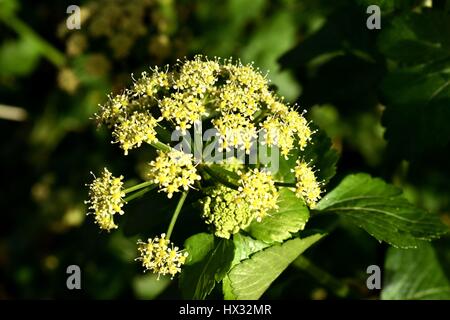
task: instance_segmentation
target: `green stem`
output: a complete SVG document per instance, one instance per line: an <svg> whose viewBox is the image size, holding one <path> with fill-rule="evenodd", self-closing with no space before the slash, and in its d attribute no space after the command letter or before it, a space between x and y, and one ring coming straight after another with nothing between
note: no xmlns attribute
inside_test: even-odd
<svg viewBox="0 0 450 320"><path fill-rule="evenodd" d="M166 235L166 239L170 239L170 237L172 233L174 227L180 212L185 201L188 193L188 191L186 191L182 193L181 198L180 198L174 213L170 222Z"/></svg>
<svg viewBox="0 0 450 320"><path fill-rule="evenodd" d="M237 190L239 187L236 183L228 178L228 177L217 172L208 166L206 165L199 165L198 167L201 172L205 172L217 181L230 188Z"/></svg>
<svg viewBox="0 0 450 320"><path fill-rule="evenodd" d="M152 146L157 149L163 151L169 152L173 149L170 146L162 142L158 141L151 143Z"/></svg>
<svg viewBox="0 0 450 320"><path fill-rule="evenodd" d="M38 45L40 49L41 54L57 67L62 67L65 63L65 55L62 53L43 38L25 23L15 16L3 17L0 14L0 19L10 28L12 29L18 34L23 37L28 37L34 40Z"/></svg>
<svg viewBox="0 0 450 320"><path fill-rule="evenodd" d="M129 196L124 198L124 201L127 202L139 197L140 197L146 193L154 189L155 186L153 185L151 186L150 186L134 193L130 195Z"/></svg>
<svg viewBox="0 0 450 320"><path fill-rule="evenodd" d="M337 296L343 298L348 297L350 289L348 285L337 279L324 270L317 266L307 258L301 255L293 263L293 265L303 270L309 274L314 278L321 284L328 288Z"/></svg>
<svg viewBox="0 0 450 320"><path fill-rule="evenodd" d="M123 192L127 194L128 193L144 188L144 187L153 186L153 188L156 187L156 183L155 185L153 181L146 181L139 184L133 186L129 188L123 190Z"/></svg>

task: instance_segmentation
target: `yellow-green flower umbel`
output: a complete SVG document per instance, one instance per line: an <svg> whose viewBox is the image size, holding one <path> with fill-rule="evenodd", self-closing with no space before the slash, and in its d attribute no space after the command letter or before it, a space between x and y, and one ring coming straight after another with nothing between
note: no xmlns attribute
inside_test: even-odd
<svg viewBox="0 0 450 320"><path fill-rule="evenodd" d="M302 151L311 139L313 132L309 127L304 115L287 104L269 88L270 80L251 64L244 65L231 59L225 60L217 59L211 60L199 55L192 60L178 61L178 66L172 70L167 67L163 70L154 67L151 75L144 71L138 79L133 78L134 86L117 95L109 97L109 101L101 107L96 116L97 122L105 124L114 129L114 142L118 142L127 154L130 149L137 148L144 142L151 144L157 141L156 126L163 120L184 134L190 129L196 121L202 121L207 118L211 118L211 123L217 131L219 150L241 149L249 154L252 146L261 130L264 135L266 144L279 147L283 156L288 157L290 152L297 144Z"/></svg>
<svg viewBox="0 0 450 320"><path fill-rule="evenodd" d="M141 256L135 259L141 261L144 268L158 275L158 280L161 275L170 275L172 279L177 273L181 272L181 266L185 263L188 253L186 252L180 251L178 247L174 247L173 243L168 239L164 233L159 237L156 237L152 239L148 239L147 242L138 241L138 250Z"/></svg>
<svg viewBox="0 0 450 320"><path fill-rule="evenodd" d="M244 230L252 223L260 222L278 209L279 194L278 186L295 187L297 196L302 198L311 209L320 198L322 183L317 180L312 164L300 160L290 169L295 173L296 183L275 180L278 175L272 174L273 166L266 165L261 151L267 150L278 159L278 150L284 158L295 157L291 163L309 153L305 150L311 142L314 133L303 113L287 103L272 90L266 75L252 65L233 60L197 56L190 60L178 60L176 67L154 68L133 79L133 85L117 94L108 96L108 100L95 115L97 122L107 126L112 132L112 142L121 147L126 155L145 144L157 149L157 155L146 167L148 180L123 189L123 177L114 177L107 169L89 185L89 208L100 228L107 230L118 228L113 219L116 214L122 214L124 202L139 198L156 187L171 199L177 193L181 193L166 234L144 241L138 241L139 259L145 269L157 274L175 276L186 261L187 253L175 246L169 239L191 188L197 190L196 195L202 194L203 218L217 237L229 239L232 235ZM193 130L196 135L200 128L212 129L210 139L203 145L189 139ZM183 151L177 149L174 141L168 142L171 133L183 136ZM207 156L208 149L215 160L213 165L208 157L200 164L197 155ZM195 146L195 156L184 151ZM247 165L246 160L251 160L251 166Z"/></svg>
<svg viewBox="0 0 450 320"><path fill-rule="evenodd" d="M236 233L248 226L254 218L255 216L254 212L250 209L249 204L244 202L240 205L236 204L240 193L237 191L219 184L218 186L210 190L207 197L202 200L203 208L203 217L207 224L213 225L214 231L216 236L229 239L231 235Z"/></svg>
<svg viewBox="0 0 450 320"><path fill-rule="evenodd" d="M89 186L89 200L85 202L89 205L90 213L95 214L95 221L99 226L100 228L109 231L118 227L113 220L115 214L123 214L122 206L125 204L123 198L125 194L123 191L123 176L115 177L105 167L102 175L94 180Z"/></svg>

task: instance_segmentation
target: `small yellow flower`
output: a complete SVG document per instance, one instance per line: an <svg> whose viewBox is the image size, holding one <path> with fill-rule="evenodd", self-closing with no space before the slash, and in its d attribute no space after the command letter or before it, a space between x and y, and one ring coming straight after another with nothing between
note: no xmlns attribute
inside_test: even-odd
<svg viewBox="0 0 450 320"><path fill-rule="evenodd" d="M243 115L251 119L252 119L256 111L260 109L259 98L259 94L249 90L241 85L237 83L230 83L221 87L218 92L219 96L219 101L216 110L223 113L238 112Z"/></svg>
<svg viewBox="0 0 450 320"><path fill-rule="evenodd" d="M321 183L317 181L315 174L313 170L305 161L301 160L297 160L297 165L293 171L295 174L297 182L296 185L296 195L304 199L307 204L310 208L314 208L317 202L321 197Z"/></svg>
<svg viewBox="0 0 450 320"><path fill-rule="evenodd" d="M279 195L272 176L270 172L262 171L258 169L254 169L244 173L240 173L239 187L238 190L240 194L238 198L238 205L244 203L249 206L249 209L255 212L257 221L259 222L267 215L270 210L279 208L278 207L277 203Z"/></svg>
<svg viewBox="0 0 450 320"><path fill-rule="evenodd" d="M232 148L243 150L249 155L252 145L252 144L257 137L257 131L255 125L247 118L239 114L232 113L230 114L224 114L222 117L211 120L218 132L219 140L219 149L220 151L224 149L228 151Z"/></svg>
<svg viewBox="0 0 450 320"><path fill-rule="evenodd" d="M178 77L175 81L173 88L179 90L183 90L192 95L195 95L202 98L209 92L214 90L214 85L218 78L218 74L220 70L220 65L218 60L210 61L204 59L201 55L198 55L192 60L185 61L181 66Z"/></svg>
<svg viewBox="0 0 450 320"><path fill-rule="evenodd" d="M232 63L231 58L226 65L225 63L224 69L228 71L229 77L228 82L238 84L245 87L249 92L263 92L268 86L269 82L266 77L261 73L259 69L255 69L252 64L243 65L241 62L234 64Z"/></svg>
<svg viewBox="0 0 450 320"><path fill-rule="evenodd" d="M288 125L297 136L299 140L299 145L301 150L304 150L308 142L312 139L311 136L313 133L309 127L307 121L302 114L300 114L296 111L290 110L286 116L285 120Z"/></svg>
<svg viewBox="0 0 450 320"><path fill-rule="evenodd" d="M157 134L155 127L157 126L158 120L156 119L148 113L142 113L134 112L133 114L120 122L116 123L114 127L113 136L115 139L113 142L119 143L126 156L129 150L135 148L140 147L143 142L150 143L156 142L158 140L156 136Z"/></svg>
<svg viewBox="0 0 450 320"><path fill-rule="evenodd" d="M124 202L123 198L125 194L123 191L123 176L115 177L105 167L101 177L95 178L93 182L87 186L90 188L89 193L89 200L84 203L89 204L90 213L95 214L95 221L101 229L109 230L117 228L113 218L116 213L121 215L124 213L122 209Z"/></svg>
<svg viewBox="0 0 450 320"><path fill-rule="evenodd" d="M126 112L126 108L129 106L130 102L128 92L124 92L124 93L117 95L113 97L109 95L109 101L105 104L100 106L100 111L94 115L98 123L102 123L107 125L110 127L114 125L118 120L124 116Z"/></svg>
<svg viewBox="0 0 450 320"><path fill-rule="evenodd" d="M177 130L181 130L184 134L186 130L191 128L193 123L200 120L204 116L208 116L203 100L187 93L175 93L170 97L164 98L160 103L160 107L162 115L166 120L174 122Z"/></svg>
<svg viewBox="0 0 450 320"><path fill-rule="evenodd" d="M264 141L267 145L272 146L277 146L281 149L281 153L286 159L289 153L294 147L294 132L289 125L284 123L276 116L268 116L265 121L260 124L262 131Z"/></svg>
<svg viewBox="0 0 450 320"><path fill-rule="evenodd" d="M152 74L150 75L146 72L142 72L139 79L134 81L134 84L132 90L132 94L135 96L145 96L155 98L156 94L162 89L168 89L170 85L169 78L167 72L163 72L158 69L158 67L156 67L152 70Z"/></svg>
<svg viewBox="0 0 450 320"><path fill-rule="evenodd" d="M281 102L276 100L271 94L268 99L265 100L267 104L268 108L272 113L281 117L285 117L289 112L290 111L289 107L285 104Z"/></svg>
<svg viewBox="0 0 450 320"><path fill-rule="evenodd" d="M307 121L301 113L300 115L297 111L288 109L284 110L276 101L273 105L278 105L279 110L273 115L269 115L260 125L265 143L270 146L277 146L281 149L281 153L286 159L290 151L294 148L295 140L297 138L300 149L303 150L311 139L313 132L309 127Z"/></svg>
<svg viewBox="0 0 450 320"><path fill-rule="evenodd" d="M188 253L181 251L171 243L169 239L166 239L166 235L163 233L160 237L156 237L152 239L149 238L146 243L140 240L137 242L140 255L136 260L141 261L144 268L158 275L158 280L161 275L170 275L172 279L177 273L181 272L181 266L185 263Z"/></svg>
<svg viewBox="0 0 450 320"><path fill-rule="evenodd" d="M201 176L197 174L197 171L194 165L192 154L187 154L181 151L175 150L167 152L158 151L158 156L155 160L150 162L150 166L149 175L150 179L160 186L160 189L168 194L168 198L172 198L174 193L183 190L188 190L196 181L201 179Z"/></svg>

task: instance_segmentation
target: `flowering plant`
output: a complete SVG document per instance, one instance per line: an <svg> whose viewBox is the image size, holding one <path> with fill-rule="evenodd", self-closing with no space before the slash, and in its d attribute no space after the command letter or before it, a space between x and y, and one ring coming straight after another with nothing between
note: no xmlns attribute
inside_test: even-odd
<svg viewBox="0 0 450 320"><path fill-rule="evenodd" d="M335 172L337 156L326 137L305 118L305 114L276 95L266 75L251 64L245 65L237 61L197 56L192 60L179 61L175 67L155 68L133 79L133 85L119 94L110 97L95 115L95 119L112 130L112 142L119 145L125 155L146 144L156 149L156 157L147 164L147 181L131 186L120 176L114 176L107 168L89 184L89 209L99 227L107 232L117 228L129 202L157 189L177 204L165 233L138 241L138 259L145 269L162 276L168 275L172 278L181 272L181 286L185 297L201 299L211 293L217 283L221 282L225 299L258 299L288 265L296 260L301 253L332 230L332 215L344 218L361 227L378 239L398 247L414 247L421 241L436 238L447 230L436 217L414 207L405 200L398 189L368 175L360 174L348 176L333 190L326 195L324 188ZM188 201L204 222L204 231L187 238L182 250L171 241L172 232ZM203 127L208 130L202 135ZM311 222L314 227L306 228ZM313 219L320 221L314 225Z"/></svg>

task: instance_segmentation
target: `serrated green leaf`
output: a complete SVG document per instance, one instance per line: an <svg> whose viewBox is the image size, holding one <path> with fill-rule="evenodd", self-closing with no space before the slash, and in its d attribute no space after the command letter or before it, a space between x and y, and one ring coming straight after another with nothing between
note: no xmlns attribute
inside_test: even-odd
<svg viewBox="0 0 450 320"><path fill-rule="evenodd" d="M405 248L415 248L424 240L432 240L447 232L448 228L440 222L438 217L414 206L403 197L401 190L377 178L373 178L367 174L348 175L337 187L325 196L317 205L316 210L339 214L358 226L364 229L370 234L379 240L384 241L396 247Z"/></svg>
<svg viewBox="0 0 450 320"><path fill-rule="evenodd" d="M246 259L251 255L266 248L271 245L262 241L254 239L248 236L243 235L239 233L233 235L233 239L235 247L235 252L233 261L231 266L233 266Z"/></svg>
<svg viewBox="0 0 450 320"><path fill-rule="evenodd" d="M266 243L238 233L233 235L233 239L235 247L234 260L233 258L232 266L239 264L243 260L247 259L253 254L266 248L270 246L270 245ZM223 287L224 299L229 300L234 299L234 295L232 293L230 279L226 276L223 280Z"/></svg>
<svg viewBox="0 0 450 320"><path fill-rule="evenodd" d="M309 211L303 200L297 197L294 192L286 188L280 188L278 204L279 208L276 210L271 210L266 217L263 218L261 222L254 221L245 229L249 234L256 239L263 241L267 243L281 242L292 237L292 234L302 230L309 218Z"/></svg>
<svg viewBox="0 0 450 320"><path fill-rule="evenodd" d="M231 267L234 255L234 246L233 241L215 237L211 234L201 233L188 238L185 243L185 247L189 254L188 260L181 274L180 280L180 284L182 291L184 297L188 299L197 299L202 300L206 298L214 288L216 283L222 280Z"/></svg>
<svg viewBox="0 0 450 320"><path fill-rule="evenodd" d="M249 259L243 261L231 269L227 276L224 287L224 295L226 299L253 300L260 298L273 281L288 267L290 263L294 260L309 247L323 237L320 233L303 239L296 238L285 242L281 244L274 245L264 250L251 255Z"/></svg>
<svg viewBox="0 0 450 320"><path fill-rule="evenodd" d="M381 298L385 300L399 299L406 300L450 299L450 283L448 278L444 274L443 267L439 263L436 253L432 245L427 243L423 243L416 249L411 249L407 250L401 249L389 248L385 264L385 280L381 294Z"/></svg>

